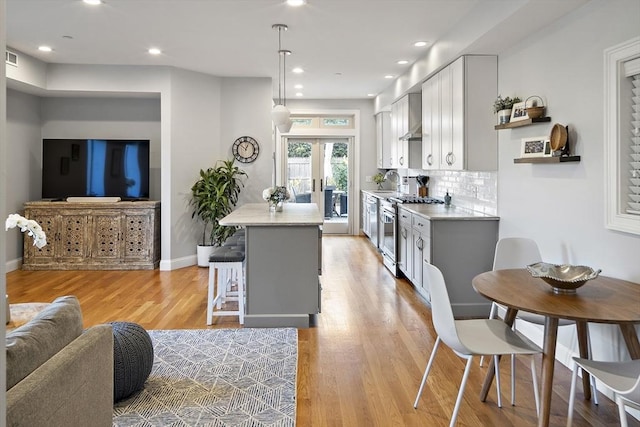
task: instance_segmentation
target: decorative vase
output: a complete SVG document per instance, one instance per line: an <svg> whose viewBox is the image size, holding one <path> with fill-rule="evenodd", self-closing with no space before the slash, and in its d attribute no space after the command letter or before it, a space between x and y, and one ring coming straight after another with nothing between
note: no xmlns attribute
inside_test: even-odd
<svg viewBox="0 0 640 427"><path fill-rule="evenodd" d="M498 123L499 125L509 123L511 114L512 113L512 109L505 109L498 111Z"/></svg>
<svg viewBox="0 0 640 427"><path fill-rule="evenodd" d="M197 265L200 267L209 267L209 258L211 254L216 247L217 246L211 245L197 245Z"/></svg>
<svg viewBox="0 0 640 427"><path fill-rule="evenodd" d="M283 201L279 201L275 202L273 201L269 201L269 208L270 212L282 212L283 210Z"/></svg>
<svg viewBox="0 0 640 427"><path fill-rule="evenodd" d="M378 183L378 190L383 190L383 185L382 183Z"/></svg>

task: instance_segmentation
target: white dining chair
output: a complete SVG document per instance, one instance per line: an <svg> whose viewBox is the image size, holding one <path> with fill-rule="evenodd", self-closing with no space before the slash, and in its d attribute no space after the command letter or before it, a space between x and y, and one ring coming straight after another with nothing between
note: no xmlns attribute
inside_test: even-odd
<svg viewBox="0 0 640 427"><path fill-rule="evenodd" d="M583 370L583 374L587 373L596 378L603 384L614 392L615 396L615 400L618 406L620 421L620 425L624 427L628 426L625 408L627 405L640 411L640 360L634 360L623 362L614 362L596 361L574 357L574 363L570 393L567 421L567 426L572 427L578 367Z"/></svg>
<svg viewBox="0 0 640 427"><path fill-rule="evenodd" d="M501 239L497 242L494 257L493 270L524 268L528 265L542 261L541 253L535 241L529 238L513 237ZM544 325L545 321L545 317L541 315L525 311L518 311L516 319L532 323L538 325ZM512 355L511 360L511 404L515 405L515 355ZM493 301L491 308L489 318L493 319L498 317L498 309L506 310L506 308ZM559 319L558 326L568 326L576 324L572 320L564 319ZM596 380L592 379L593 395L593 400L596 405L598 404L595 381ZM591 355L591 348L589 336L587 337L589 345L589 355ZM480 361L480 366L483 366L483 357ZM516 325L514 321L513 329Z"/></svg>
<svg viewBox="0 0 640 427"><path fill-rule="evenodd" d="M455 320L445 282L441 271L436 267L430 264L425 264L427 276L431 292L432 319L437 334L437 338L424 373L414 404L416 409L436 355L439 346L442 341L460 357L467 360L450 423L450 427L455 425L474 355L494 355L498 407L502 407L500 388L499 355L524 354L532 355L541 353L541 349L525 337L513 330L501 320L495 319L475 319ZM536 407L536 412L539 413L539 400L538 387L534 361L532 356L531 361L531 369Z"/></svg>

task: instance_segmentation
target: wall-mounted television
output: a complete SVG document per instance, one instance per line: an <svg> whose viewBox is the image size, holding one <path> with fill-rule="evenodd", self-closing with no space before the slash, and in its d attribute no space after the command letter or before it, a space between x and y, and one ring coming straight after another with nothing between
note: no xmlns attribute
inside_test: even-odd
<svg viewBox="0 0 640 427"><path fill-rule="evenodd" d="M145 199L149 198L149 140L129 139L43 139L42 199L64 199L68 197L120 197L124 200Z"/></svg>

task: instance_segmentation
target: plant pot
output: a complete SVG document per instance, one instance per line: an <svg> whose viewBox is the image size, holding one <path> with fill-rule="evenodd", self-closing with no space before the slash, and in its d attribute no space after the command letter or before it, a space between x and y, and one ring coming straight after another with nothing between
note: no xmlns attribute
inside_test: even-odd
<svg viewBox="0 0 640 427"><path fill-rule="evenodd" d="M512 113L512 109L506 109L498 111L497 116L498 114L498 123L499 125L509 123L511 114Z"/></svg>
<svg viewBox="0 0 640 427"><path fill-rule="evenodd" d="M207 246L197 245L197 265L200 267L209 267L209 258L216 246L212 245L205 245Z"/></svg>

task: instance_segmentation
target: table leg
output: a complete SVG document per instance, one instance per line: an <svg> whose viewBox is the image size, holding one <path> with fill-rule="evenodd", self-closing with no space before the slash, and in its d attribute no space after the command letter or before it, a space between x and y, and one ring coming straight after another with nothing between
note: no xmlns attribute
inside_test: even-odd
<svg viewBox="0 0 640 427"><path fill-rule="evenodd" d="M579 321L576 322L577 334L579 349L579 353L581 358L589 359L593 357L589 354L588 337L588 326L587 322ZM590 400L591 396L590 375L583 371L582 379L583 385L583 391L585 400Z"/></svg>
<svg viewBox="0 0 640 427"><path fill-rule="evenodd" d="M640 359L640 343L635 328L634 324L628 323L624 323L622 324L618 324L630 355L632 359Z"/></svg>
<svg viewBox="0 0 640 427"><path fill-rule="evenodd" d="M493 379L495 375L495 368L494 359L495 358L491 357L487 372L480 395L480 399L483 403L485 401L492 384ZM504 322L510 327L512 326L515 320L518 310L513 308L508 308L504 318ZM500 358L498 356L498 361Z"/></svg>
<svg viewBox="0 0 640 427"><path fill-rule="evenodd" d="M545 318L544 333L544 338L542 359L541 388L541 404L538 422L538 427L547 427L549 424L554 368L558 322L558 318L548 317Z"/></svg>

